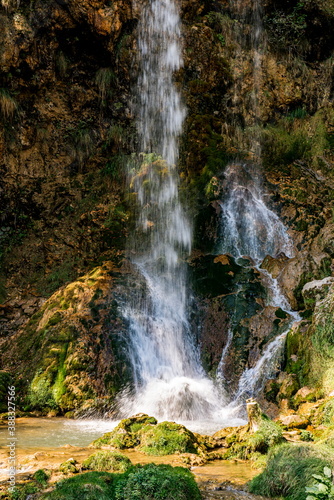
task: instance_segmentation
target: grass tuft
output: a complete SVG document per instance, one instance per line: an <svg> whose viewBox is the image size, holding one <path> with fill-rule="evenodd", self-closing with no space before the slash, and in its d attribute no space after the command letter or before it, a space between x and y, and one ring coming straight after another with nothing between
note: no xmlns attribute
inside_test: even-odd
<svg viewBox="0 0 334 500"><path fill-rule="evenodd" d="M325 447L318 447L306 445L297 445L283 444L272 449L269 453L266 469L252 480L249 485L249 492L269 496L283 496L288 500L305 500L305 487L313 483L313 474L320 474L326 465L334 462L333 454Z"/></svg>

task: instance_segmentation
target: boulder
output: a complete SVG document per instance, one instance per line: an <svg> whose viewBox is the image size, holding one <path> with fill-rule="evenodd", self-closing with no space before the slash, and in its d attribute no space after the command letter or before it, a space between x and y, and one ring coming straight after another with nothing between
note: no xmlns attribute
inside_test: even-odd
<svg viewBox="0 0 334 500"><path fill-rule="evenodd" d="M298 428L305 429L309 424L309 420L306 418L302 416L295 414L286 416L280 418L279 421L282 425L288 429Z"/></svg>
<svg viewBox="0 0 334 500"><path fill-rule="evenodd" d="M309 402L317 401L316 400L319 396L319 390L305 386L305 387L300 388L294 396L293 401L296 406L298 406L302 403Z"/></svg>

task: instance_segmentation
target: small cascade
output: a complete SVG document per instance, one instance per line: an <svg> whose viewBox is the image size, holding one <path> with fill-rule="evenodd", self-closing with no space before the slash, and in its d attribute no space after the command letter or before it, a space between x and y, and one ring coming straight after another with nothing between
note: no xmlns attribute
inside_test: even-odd
<svg viewBox="0 0 334 500"><path fill-rule="evenodd" d="M235 257L249 256L259 265L266 255L276 256L281 252L285 253L287 257L291 257L293 252L292 243L283 224L277 215L267 207L263 199L262 188L256 169L251 170L252 166L240 164L232 164L227 168L223 185L224 195L221 205L221 221L218 238L217 253L229 253Z"/></svg>
<svg viewBox="0 0 334 500"><path fill-rule="evenodd" d="M257 363L251 368L247 368L240 377L237 390L233 397L232 406L237 406L250 396L254 397L264 388L265 382L277 373L284 348L285 339L293 321L297 321L299 317L298 313L292 311L288 302L280 289L278 282L265 270L260 268L260 264L267 255L274 257L283 252L288 257L293 257L293 245L285 227L277 215L265 205L263 191L259 178L249 165L233 164L226 169L224 185L224 197L221 203L221 211L220 230L217 247L217 253L228 253L238 259L246 255L252 259L257 270L261 273L262 281L268 292L267 304L282 309L290 316L291 320L286 330L272 341L265 349ZM227 343L223 351L217 374L217 379L222 371L224 361L233 339L230 328Z"/></svg>

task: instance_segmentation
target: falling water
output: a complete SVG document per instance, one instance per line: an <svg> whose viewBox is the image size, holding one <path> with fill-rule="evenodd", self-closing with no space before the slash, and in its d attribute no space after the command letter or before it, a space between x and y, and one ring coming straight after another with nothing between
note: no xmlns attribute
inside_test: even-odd
<svg viewBox="0 0 334 500"><path fill-rule="evenodd" d="M267 207L264 201L260 183L256 171L253 166L238 164L232 164L226 169L224 187L224 196L221 206L221 222L219 231L218 248L219 253L229 253L235 257L250 256L259 265L266 255L276 256L281 252L285 253L287 257L292 257L293 247L285 227L277 215Z"/></svg>
<svg viewBox="0 0 334 500"><path fill-rule="evenodd" d="M173 73L182 67L180 21L178 11L172 0L150 0L144 9L139 25L138 43L140 72L137 89L137 126L140 143L141 163L132 174L131 184L137 195L139 210L137 230L130 249L135 264L144 282L144 287L140 287L138 292L134 292L123 309L123 314L129 325L128 353L134 376L134 391L124 392L121 399L121 413L127 415L143 411L161 418L192 420L206 419L219 408L221 403L213 383L206 375L200 363L200 358L190 331L187 319L187 278L182 256L189 253L191 244L191 227L178 198L178 174L175 167L178 157L178 139L181 132L185 113L181 98L173 79Z"/></svg>
<svg viewBox="0 0 334 500"><path fill-rule="evenodd" d="M268 304L281 308L290 315L291 321L287 329L267 346L255 366L246 369L240 377L238 388L234 396L232 405L238 404L248 397L257 395L263 388L267 379L273 377L278 370L280 361L284 350L285 339L292 322L299 319L298 313L292 311L276 280L267 271L260 268L261 263L265 256L270 255L274 257L283 252L288 257L293 257L293 245L285 227L277 215L265 205L262 187L257 172L257 168L253 166L240 164L232 164L227 169L225 175L224 189L225 193L221 206L221 219L217 253L229 253L237 259L243 256L251 257L257 269L261 274L263 283L268 291ZM224 361L228 351L227 345L223 352L219 367L224 366ZM232 343L233 338L230 334L228 344Z"/></svg>

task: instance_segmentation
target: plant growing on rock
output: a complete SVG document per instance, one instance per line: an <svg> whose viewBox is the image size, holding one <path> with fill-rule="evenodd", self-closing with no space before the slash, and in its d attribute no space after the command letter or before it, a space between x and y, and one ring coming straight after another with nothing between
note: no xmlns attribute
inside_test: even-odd
<svg viewBox="0 0 334 500"><path fill-rule="evenodd" d="M7 89L1 88L0 91L0 110L3 120L10 121L12 121L18 109L18 105L16 100L11 96Z"/></svg>
<svg viewBox="0 0 334 500"><path fill-rule="evenodd" d="M95 78L95 82L97 86L99 92L99 96L103 106L107 98L111 95L112 91L111 85L115 82L116 77L115 74L111 68L100 68L97 72Z"/></svg>

